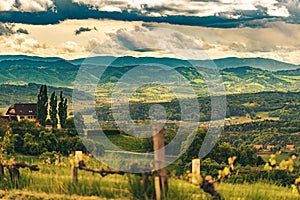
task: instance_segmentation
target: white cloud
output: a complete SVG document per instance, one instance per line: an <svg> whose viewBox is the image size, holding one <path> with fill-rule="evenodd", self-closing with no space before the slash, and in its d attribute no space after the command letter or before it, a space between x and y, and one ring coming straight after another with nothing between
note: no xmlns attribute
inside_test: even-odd
<svg viewBox="0 0 300 200"><path fill-rule="evenodd" d="M34 12L45 11L50 8L54 8L54 4L53 0L1 0L0 3L0 11L15 11L30 12Z"/></svg>
<svg viewBox="0 0 300 200"><path fill-rule="evenodd" d="M82 47L75 41L68 41L55 45L51 44L51 42L42 42L30 37L30 35L22 34L17 34L6 36L0 36L0 54L19 54L34 55L46 57L53 56L57 56L65 58L74 58L85 56L86 50Z"/></svg>
<svg viewBox="0 0 300 200"><path fill-rule="evenodd" d="M53 0L19 0L20 5L19 10L29 12L45 11L49 8L53 8L54 7L54 3Z"/></svg>
<svg viewBox="0 0 300 200"><path fill-rule="evenodd" d="M116 6L104 5L106 6L104 6L98 9L101 11L114 12L122 12L121 8L120 8Z"/></svg>
<svg viewBox="0 0 300 200"><path fill-rule="evenodd" d="M296 17L300 17L300 1L298 0L282 0L281 5L282 5L286 6L292 16Z"/></svg>
<svg viewBox="0 0 300 200"><path fill-rule="evenodd" d="M64 42L62 45L62 47L61 51L64 52L69 53L73 53L79 51L81 51L81 48L76 42L72 41L66 41L68 42Z"/></svg>
<svg viewBox="0 0 300 200"><path fill-rule="evenodd" d="M38 51L40 49L45 49L48 47L44 44L40 44L37 40L31 38L27 38L26 35L22 34L15 34L15 35L8 37L4 39L3 44L6 49L8 49L21 52L24 53L34 53Z"/></svg>
<svg viewBox="0 0 300 200"><path fill-rule="evenodd" d="M283 3L277 0L227 0L211 1L179 0L176 1L172 0L108 0L73 0L73 2L89 5L94 9L98 9L104 11L117 11L126 10L130 11L134 10L138 10L145 14L153 16L172 15L179 15L202 16L206 16L217 15L220 13L225 13L237 11L257 11L259 6L264 8L267 10L267 14L271 16L287 17L290 16L289 10L285 5L286 3ZM239 15L226 15L229 17L237 18ZM286 0L291 2L287 2L290 3L294 3L295 0Z"/></svg>
<svg viewBox="0 0 300 200"><path fill-rule="evenodd" d="M92 38L90 39L89 39L88 43L85 48L86 50L86 51L90 52L92 51L100 45L102 43L96 38Z"/></svg>
<svg viewBox="0 0 300 200"><path fill-rule="evenodd" d="M267 15L274 16L285 17L289 17L290 15L289 11L288 10L285 6L279 7L274 6L274 7L269 8L267 13L269 14Z"/></svg>
<svg viewBox="0 0 300 200"><path fill-rule="evenodd" d="M14 8L15 0L1 0L0 3L0 11L7 11L14 10Z"/></svg>
<svg viewBox="0 0 300 200"><path fill-rule="evenodd" d="M203 59L207 58L203 48L209 49L213 47L200 38L198 39L191 37L173 29L156 26L148 27L145 25L143 26L137 26L132 30L120 29L113 33L108 34L110 37L110 39L103 43L101 43L95 39L90 40L88 46L88 50L93 50L93 53L99 54L116 55L114 56L125 55L146 56L157 55L161 57L164 56L176 57L178 58L187 59L194 58Z"/></svg>
<svg viewBox="0 0 300 200"><path fill-rule="evenodd" d="M266 23L264 28L252 28L248 27L234 28L212 28L192 26L174 25L162 23L127 22L111 20L67 20L59 24L42 26L19 24L15 24L14 31L21 27L29 31L28 35L23 34L5 35L0 36L0 53L5 54L31 54L41 56L57 56L69 59L88 56L90 52L97 48L95 53L99 53L107 55L126 55L137 56L172 57L176 54L183 57L199 59L199 57L208 54L211 58L230 57L259 57L270 58L293 63L300 64L300 25L281 22ZM96 27L98 31L93 31L77 36L74 35L74 31L79 27L85 27L87 24L92 27Z"/></svg>

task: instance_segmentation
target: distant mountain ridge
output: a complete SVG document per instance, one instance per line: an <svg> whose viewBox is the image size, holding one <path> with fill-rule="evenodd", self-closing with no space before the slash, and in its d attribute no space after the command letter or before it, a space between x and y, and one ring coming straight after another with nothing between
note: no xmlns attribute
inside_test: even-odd
<svg viewBox="0 0 300 200"><path fill-rule="evenodd" d="M51 62L60 60L64 60L62 58L56 57L43 57L35 56L19 55L0 55L0 61L15 60L23 60L40 61L46 61Z"/></svg>
<svg viewBox="0 0 300 200"><path fill-rule="evenodd" d="M142 58L128 57L122 57L118 58L110 57L94 57L86 59L66 60L54 57L48 58L25 56L19 55L17 56L0 56L0 84L24 85L29 83L44 84L57 87L73 87L74 82L81 64L86 65L97 65L97 67L103 67L108 64L110 64L103 76L101 80L101 84L114 83L128 71L139 65L143 65L151 63L156 63L162 65L167 65L185 76L190 81L194 84L201 84L202 81L196 69L192 67L192 63L205 68L211 61L189 61L170 58L156 58L146 57ZM295 76L300 76L300 66L269 59L259 58L226 58L224 59L218 59L214 61L219 69L229 93L238 93L268 91L276 90L277 91L298 90L300 79ZM87 74L86 80L98 78L91 74Z"/></svg>
<svg viewBox="0 0 300 200"><path fill-rule="evenodd" d="M300 68L300 66L295 64L287 63L271 59L261 58L242 58L230 57L228 58L217 59L213 61L216 63L216 64L220 69L231 68L239 67L244 66L252 66L250 67L276 72L274 71L287 70L292 70Z"/></svg>
<svg viewBox="0 0 300 200"><path fill-rule="evenodd" d="M265 58L242 58L232 57L210 60L182 60L174 58L166 58L144 57L138 57L126 56L122 57L102 56L98 56L85 58L81 58L72 60L65 60L61 58L57 57L40 57L36 56L16 55L0 55L0 62L9 60L13 61L18 60L26 60L38 62L54 62L58 61L63 60L70 63L74 65L88 64L95 65L106 65L110 64L111 66L120 67L138 65L153 63L157 63L171 67L190 66L196 64L200 66L210 66L213 61L218 68L221 69L232 68L244 66L250 66L255 68L259 68L265 70L273 71L294 70L300 68L300 65L293 64Z"/></svg>
<svg viewBox="0 0 300 200"><path fill-rule="evenodd" d="M275 72L275 73L279 75L292 76L300 76L300 68L293 70L283 70Z"/></svg>

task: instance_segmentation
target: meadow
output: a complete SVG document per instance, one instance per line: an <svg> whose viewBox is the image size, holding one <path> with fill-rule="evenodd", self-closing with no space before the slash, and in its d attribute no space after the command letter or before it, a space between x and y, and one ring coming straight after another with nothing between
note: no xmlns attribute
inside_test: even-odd
<svg viewBox="0 0 300 200"><path fill-rule="evenodd" d="M12 183L9 179L8 172L0 184L0 198L3 199L81 199L135 199L134 190L130 184L129 179L137 175L109 175L103 178L99 174L95 174L79 170L78 183L72 183L72 178L71 167L66 157L61 157L60 162L50 163L46 160L41 160L34 157L25 156L17 156L16 161L21 160L30 163L38 163L41 171L35 172L31 172L27 169L21 169L21 176L18 183ZM272 185L262 181L252 184L245 183L243 184L217 183L216 188L222 195L226 199L239 200L244 199L246 200L251 199L255 200L257 199L274 200L278 199L293 200L300 198L298 194L292 192L292 188ZM200 187L192 184L184 180L180 180L170 177L168 194L166 199L176 199L180 200L187 199L211 199L210 195L203 192ZM105 168L103 164L93 159L87 159L88 165L92 167Z"/></svg>

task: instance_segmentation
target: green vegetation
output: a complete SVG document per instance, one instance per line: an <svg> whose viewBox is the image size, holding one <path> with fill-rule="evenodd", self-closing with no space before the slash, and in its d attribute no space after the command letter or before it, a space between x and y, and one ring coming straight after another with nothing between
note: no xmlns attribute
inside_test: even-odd
<svg viewBox="0 0 300 200"><path fill-rule="evenodd" d="M297 72L300 70L292 71L275 71L279 70L296 69L298 66L265 59L256 59L257 61L249 59L242 59L244 66L238 66L239 59L230 58L228 59L221 59L216 61L219 68L228 94L249 93L254 93L266 91L280 91L284 92L293 91L299 91L299 76L293 72ZM41 84L45 84L50 86L70 88L74 86L74 82L82 61L66 61L58 58L52 59L47 59L31 57L25 57L21 59L17 58L8 60L0 60L1 65L0 84L21 85L26 85L30 83ZM108 67L101 78L99 92L105 92L109 96L117 81L127 72L140 65L144 65L148 63L158 63L166 65L174 69L191 82L191 86L193 87L197 94L202 96L208 94L204 79L199 73L189 62L173 59L161 58L163 59L147 58L140 58L124 57L116 60ZM164 79L169 71L168 69L162 69L159 71L154 70L155 74ZM198 63L200 67L200 73L204 73L207 62L203 61ZM85 79L98 82L96 77L92 74L87 73ZM145 94L155 94L156 89L143 88ZM99 58L98 61L91 62L90 64L98 65L104 62L105 58ZM178 83L170 82L168 89L176 88ZM177 76L173 75L169 80L178 80ZM229 59L234 63L227 63ZM10 101L8 104L15 103ZM183 91L182 95L186 96ZM147 69L151 70L149 67Z"/></svg>
<svg viewBox="0 0 300 200"><path fill-rule="evenodd" d="M286 93L280 92L260 92L262 93L248 94L235 94L227 95L227 110L226 117L230 118L248 118L252 121L258 121L266 119L280 119L285 121L298 120L300 115L300 111L299 107L300 103L300 92L290 92ZM159 102L155 102L130 101L130 110L132 119L135 120L146 121L150 119L149 112L150 107L155 104L160 104L166 109L167 119L172 121L175 120L180 121L181 119L180 105L177 99L172 98L172 100L165 102L157 101ZM209 97L200 97L198 98L200 113L195 113L195 110L188 111L192 114L199 115L201 121L209 121L211 117L211 107L210 103L211 101ZM103 122L108 121L113 121L113 117L111 113L111 105L100 100L100 96L98 102L102 102L97 105L97 112L99 121Z"/></svg>
<svg viewBox="0 0 300 200"><path fill-rule="evenodd" d="M267 200L294 200L298 198L297 194L294 194L290 188L282 187L264 183L248 184L230 184L225 183L217 185L218 191L223 194L225 199L229 199L236 200L241 199L258 200L262 199ZM39 192L28 190L22 189L24 190L12 190L6 191L0 190L0 197L5 200L18 199L29 199L36 200L34 199L53 200L62 200L66 199L71 200L75 200L79 199L86 200L100 200L115 199L119 200L124 199L128 199L132 198L131 194L126 195L125 191L121 191L122 196L110 194L111 198L105 197L105 193L99 196L73 195L60 194L56 193ZM204 200L209 199L209 195L203 193L198 187L183 181L171 180L170 183L170 190L168 195L170 200L176 199L181 200ZM120 187L115 186L115 190L111 191L111 193L119 193ZM108 183L105 183L107 179L103 180L101 185L105 185ZM100 181L99 179L96 181Z"/></svg>
<svg viewBox="0 0 300 200"><path fill-rule="evenodd" d="M12 197L16 193L21 196L26 195L31 192L43 199L47 199L44 194L57 194L52 198L64 198L68 199L79 197L96 196L100 198L123 199L130 199L134 198L133 191L135 191L135 187L140 187L129 180L127 176L112 175L102 178L98 175L94 175L87 172L80 171L78 184L72 184L71 179L71 169L67 158L61 155L68 155L76 150L80 150L86 151L72 126L67 129L59 131L59 130L48 131L35 128L35 123L24 121L22 122L11 122L0 127L6 128L8 124L11 129L10 141L7 146L9 158L15 154L16 161L25 161L32 164L38 163L41 169L39 172L31 172L26 169L21 170L21 178L17 185L11 183L8 176L1 182L0 187L3 190L13 191L10 193L0 192L5 198ZM224 180L221 184L216 185L218 191L226 198L232 197L234 199L244 198L251 199L260 199L258 198L271 199L281 198L288 199L294 199L298 195L291 192L290 186L297 177L298 171L294 173L289 173L285 171L265 172L234 175ZM201 172L202 176L211 175L217 177L219 169L224 169L224 163L229 155L237 156L237 161L236 169L255 169L258 161L254 148L250 145L242 144L237 148L232 145L221 140L209 155L201 163ZM169 179L169 188L168 199L203 199L208 199L209 195L204 193L200 188L180 180ZM186 171L191 169L191 160L197 155L205 134L205 129L199 129L195 139L188 151L177 161L168 167L169 175L184 175ZM126 150L137 151L141 149L147 150L147 148L151 147L151 143L129 136L110 132L112 133L107 137L117 145ZM229 127L226 131L233 132L236 130L247 130L251 132L258 124L250 123ZM88 166L96 168L105 168L107 167L92 158L87 160ZM267 121L258 126L262 129L266 129L278 122L267 122ZM166 134L166 142L172 139L173 131L167 129ZM32 155L36 155L39 157L25 156L20 156L13 152ZM296 170L299 169L299 159L296 165ZM75 123L68 122L67 124L71 125ZM277 162L281 159L279 155ZM134 188L130 189L133 183Z"/></svg>
<svg viewBox="0 0 300 200"><path fill-rule="evenodd" d="M65 128L65 126L68 114L68 103L67 98L64 98L63 93L61 90L60 95L60 101L58 105L58 113L60 124L62 128Z"/></svg>
<svg viewBox="0 0 300 200"><path fill-rule="evenodd" d="M45 126L46 121L48 114L48 98L47 87L46 85L42 85L40 89L40 91L38 95L37 106L37 120L41 125Z"/></svg>
<svg viewBox="0 0 300 200"><path fill-rule="evenodd" d="M32 83L28 83L30 84L22 85L10 85L4 84L6 85L0 85L0 97L1 95L0 102L0 107L6 111L8 107L16 103L32 103L37 101L37 95L39 92L41 85ZM53 93L55 90L58 94L59 91L63 91L67 99L72 99L72 89L64 88L60 88L56 87L48 86L48 90L49 94Z"/></svg>
<svg viewBox="0 0 300 200"><path fill-rule="evenodd" d="M242 167L249 166L256 167L259 162L259 157L255 154L257 151L252 144L263 144L265 149L267 145L274 145L276 151L281 150L282 155L277 156L279 160L285 159L293 154L299 154L300 141L298 136L300 127L298 122L291 122L289 123L277 121L266 121L230 126L226 127L219 141L204 161L202 168L203 173L209 173L213 175L219 167L223 167L223 161L230 156L237 156L237 165ZM35 123L26 121L20 122L13 122L9 123L13 135L10 144L10 153L18 153L30 155L40 155L47 152L57 152L63 155L68 155L76 150L80 150L87 152L75 130L73 118L67 120L68 127L64 130L56 130L48 131L40 127L36 127ZM142 139L116 132L107 132L108 139L123 150L137 152L148 152L153 150L152 138ZM199 129L193 142L186 152L173 166L177 175L182 175L185 171L190 169L190 162L193 158L198 156L199 150L206 134L206 129ZM102 139L98 136L91 136L86 139L85 143L91 145L88 149L94 149L103 153L103 148L101 144ZM170 128L166 130L165 139L166 145L172 140L176 133ZM294 144L296 148L293 152L288 151L284 148L286 144ZM168 152L171 156L179 152ZM300 163L299 158L297 158L296 163L298 166ZM6 130L1 130L3 136ZM106 150L110 150L106 143ZM281 129L276 129L278 127Z"/></svg>
<svg viewBox="0 0 300 200"><path fill-rule="evenodd" d="M57 128L58 121L57 116L57 95L56 97L55 92L53 92L50 99L50 112L49 110L50 118L52 123L52 127L55 128Z"/></svg>
<svg viewBox="0 0 300 200"><path fill-rule="evenodd" d="M51 132L42 127L36 127L36 123L27 121L17 122L12 122L8 123L4 121L1 121L0 136L0 142L3 142L4 137L8 127L12 133L9 145L9 153L11 154L18 153L26 155L40 155L46 152L51 152L55 151L63 155L68 155L73 152L77 150L87 151L76 131L74 127L70 127L64 130L59 130L53 129ZM103 151L103 146L95 142L88 140L85 142L90 145L98 151ZM67 120L68 124L74 124L68 121L74 120L71 118Z"/></svg>
<svg viewBox="0 0 300 200"><path fill-rule="evenodd" d="M18 182L11 181L6 168L4 175L0 170L0 199L7 199L129 199L154 199L153 178L149 183L149 187L142 184L139 177L135 175L124 176L114 175L103 177L79 170L79 182L72 184L70 158L78 149L85 153L86 162L90 167L107 169L108 167L87 155L91 153L98 155L107 154L111 160L121 163L110 148L104 150L104 136L123 150L140 153L153 151L152 138L142 139L131 136L117 129L108 100L118 80L127 72L133 69L139 64L143 64L145 58L139 59L128 57L118 59L104 72L97 89L97 116L106 135L101 137L89 130L84 146L79 136L84 134L83 116L75 112L75 117L67 118L68 99L71 100L72 90L66 88L72 86L81 60L67 61L56 58L46 60L35 58L20 60L1 61L0 83L23 84L26 85L0 85L0 107L5 107L17 102L36 102L36 94L40 88L38 99L38 121L44 126L38 126L32 121L10 122L0 119L0 142L1 152L0 163L12 163L16 161L25 161L31 164L38 164L41 170L33 173L27 169L21 169L21 175ZM221 177L222 183L216 183L217 190L226 199L297 199L299 195L292 192L291 186L299 176L300 156L300 114L299 69L292 72L261 69L245 66L235 66L233 57L231 69L224 63L221 72L228 94L227 120L224 131L216 145L208 155L201 160L201 176ZM176 83L171 82L168 88L155 84L144 85L135 91L130 100L131 117L138 125L150 123L149 108L158 103L165 107L169 122L166 126L165 137L165 144L169 144L175 136L178 128L177 122L181 120L180 106L171 89L177 87ZM210 199L209 195L203 192L199 187L177 178L186 176L191 169L191 160L197 157L207 131L207 125L195 130L195 139L182 156L167 168L170 178L167 199ZM210 120L211 114L210 100L205 82L197 70L187 62L174 59L160 59L160 63L169 65L191 82L191 85L198 95L200 113L190 109L190 115L199 115L201 125ZM54 128L50 130L46 129L48 110L48 92L51 92L49 113L50 121ZM297 68L298 67L274 61L275 69ZM180 149L185 149L186 142L176 144L179 148L166 154L175 156ZM165 78L168 70L160 69L157 78ZM66 87L62 88L41 86L35 83L49 84ZM257 67L249 58L245 64ZM276 157L257 153L278 153ZM128 92L130 85L123 84L124 92ZM189 98L182 90L179 98ZM178 136L187 139L189 133L184 133ZM59 117L62 129L56 129ZM295 149L287 149L285 145L294 145ZM94 75L87 75L87 79L95 80ZM254 144L262 145L262 149L255 149ZM277 165L289 170L276 170ZM232 173L235 171L249 171L249 173ZM270 61L261 59L260 64ZM56 95L60 91L59 103ZM288 159L294 155L292 162ZM254 171L265 168L265 171ZM84 110L83 115L90 111ZM206 66L204 61L200 65ZM232 165L236 160L236 166Z"/></svg>
<svg viewBox="0 0 300 200"><path fill-rule="evenodd" d="M16 161L27 161L31 163L38 163L41 169L39 172L31 172L25 169L21 171L21 178L18 185L11 184L8 176L4 181L0 183L0 194L1 198L14 199L20 198L41 199L74 199L78 198L83 199L135 199L130 188L130 183L128 176L112 175L105 177L82 171L79 171L79 180L77 184L71 184L71 169L66 158L62 157L59 162L51 164L37 159L33 157L16 156ZM226 183L216 184L217 189L225 199L268 199L266 200L281 199L293 200L298 198L298 194L292 192L291 187L286 187L273 185L259 181L259 182L251 184L247 183L239 184ZM202 191L199 187L182 180L169 179L169 190L167 199L204 199L208 199L211 197ZM103 165L93 159L88 159L88 165L100 168Z"/></svg>

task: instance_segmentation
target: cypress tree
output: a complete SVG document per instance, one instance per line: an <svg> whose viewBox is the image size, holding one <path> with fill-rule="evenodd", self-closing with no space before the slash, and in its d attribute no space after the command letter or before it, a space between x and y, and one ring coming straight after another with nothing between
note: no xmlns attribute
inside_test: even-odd
<svg viewBox="0 0 300 200"><path fill-rule="evenodd" d="M57 96L55 95L55 91L54 91L51 96L50 101L50 116L52 123L53 128L57 128L58 121L57 114Z"/></svg>
<svg viewBox="0 0 300 200"><path fill-rule="evenodd" d="M48 114L48 101L47 90L47 86L45 85L43 85L40 87L40 91L38 95L37 108L37 120L41 125L45 126L46 119Z"/></svg>
<svg viewBox="0 0 300 200"><path fill-rule="evenodd" d="M67 99L63 97L63 93L61 90L60 95L60 101L58 107L58 112L60 123L62 128L65 128L65 125L67 117Z"/></svg>

